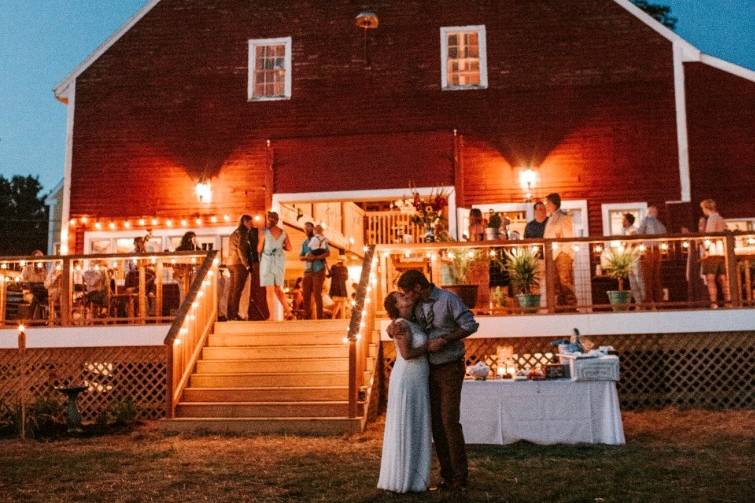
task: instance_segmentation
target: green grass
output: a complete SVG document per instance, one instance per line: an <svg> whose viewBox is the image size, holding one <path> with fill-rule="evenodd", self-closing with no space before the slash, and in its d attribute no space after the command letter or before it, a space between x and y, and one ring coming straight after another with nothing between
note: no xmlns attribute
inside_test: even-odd
<svg viewBox="0 0 755 503"><path fill-rule="evenodd" d="M141 502L145 501L280 502L445 502L446 494L396 495L375 490L379 470L382 426L379 421L363 434L333 438L272 436L166 435L148 425L128 434L47 442L8 440L0 441L0 501L51 502ZM470 464L470 486L467 502L525 502L542 501L565 502L712 502L751 501L755 490L755 411L721 412L668 410L624 414L627 446L539 446L522 443L510 446L475 446L468 449Z"/></svg>

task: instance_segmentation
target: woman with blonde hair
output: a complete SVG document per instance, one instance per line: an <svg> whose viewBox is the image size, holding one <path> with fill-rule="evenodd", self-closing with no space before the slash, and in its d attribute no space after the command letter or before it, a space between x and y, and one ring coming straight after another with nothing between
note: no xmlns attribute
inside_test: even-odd
<svg viewBox="0 0 755 503"><path fill-rule="evenodd" d="M293 319L292 309L288 303L285 293L282 288L285 276L285 252L290 251L292 247L287 233L278 225L279 217L276 212L270 211L267 215L267 224L264 229L258 229L259 240L258 245L258 252L260 256L260 286L267 288L267 301L270 314L274 313L274 297L276 297L283 307L285 319Z"/></svg>

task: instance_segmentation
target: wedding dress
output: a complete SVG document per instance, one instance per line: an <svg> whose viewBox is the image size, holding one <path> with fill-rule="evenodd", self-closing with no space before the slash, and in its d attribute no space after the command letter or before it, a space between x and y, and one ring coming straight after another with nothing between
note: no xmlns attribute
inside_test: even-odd
<svg viewBox="0 0 755 503"><path fill-rule="evenodd" d="M390 378L387 409L378 488L401 493L425 491L429 483L431 460L432 439L429 394L429 363L425 356L407 360L403 359L396 345L396 359ZM415 348L425 344L427 336L416 324L403 320L411 329L411 346Z"/></svg>

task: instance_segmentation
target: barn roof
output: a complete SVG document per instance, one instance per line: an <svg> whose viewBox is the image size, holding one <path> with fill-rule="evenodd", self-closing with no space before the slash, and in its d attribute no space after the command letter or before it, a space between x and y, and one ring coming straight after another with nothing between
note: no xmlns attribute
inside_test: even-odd
<svg viewBox="0 0 755 503"><path fill-rule="evenodd" d="M715 57L704 54L698 49L635 5L629 0L612 0L617 4L622 7L663 37L681 48L684 62L700 62L749 80L755 82L755 71ZM68 102L68 95L72 83L80 75L158 4L161 0L149 0L143 7L130 18L114 33L96 49L77 67L53 88L55 97L64 103Z"/></svg>

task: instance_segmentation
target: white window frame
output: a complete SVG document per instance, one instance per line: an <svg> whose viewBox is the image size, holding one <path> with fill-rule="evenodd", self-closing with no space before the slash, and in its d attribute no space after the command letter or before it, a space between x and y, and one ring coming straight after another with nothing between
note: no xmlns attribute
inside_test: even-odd
<svg viewBox="0 0 755 503"><path fill-rule="evenodd" d="M291 77L292 71L292 37L287 37L260 39L248 39L248 102L287 100L291 98L292 94L292 81ZM285 49L285 69L284 96L254 96L255 82L256 46L268 46L270 45L284 45Z"/></svg>
<svg viewBox="0 0 755 503"><path fill-rule="evenodd" d="M610 227L610 212L619 210L638 211L639 213L639 217L636 223L638 226L640 220L647 214L647 202L627 202L625 203L607 203L601 205L602 219L603 235L606 236L612 235Z"/></svg>
<svg viewBox="0 0 755 503"><path fill-rule="evenodd" d="M470 25L466 26L440 27L440 52L441 74L441 90L465 90L486 89L488 85L486 42L486 32L485 25ZM471 32L473 31L477 32L479 44L479 53L480 85L449 85L448 78L448 34L458 32Z"/></svg>

